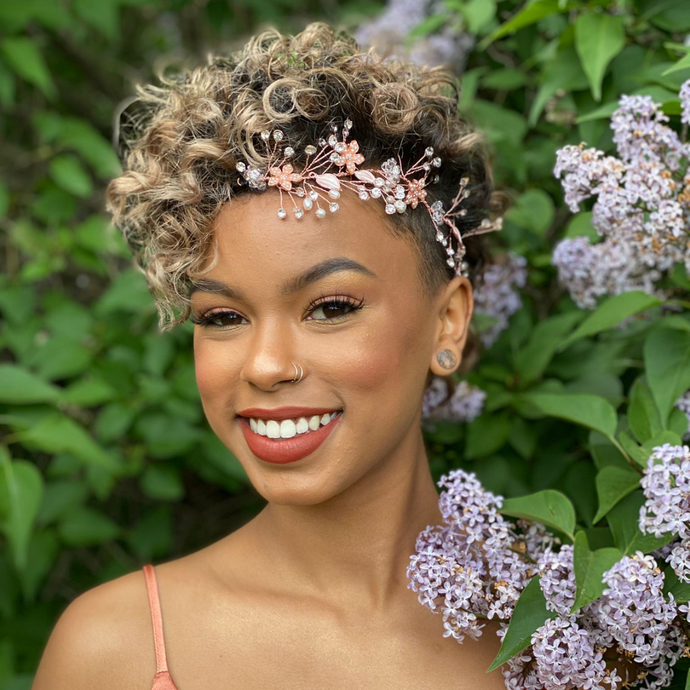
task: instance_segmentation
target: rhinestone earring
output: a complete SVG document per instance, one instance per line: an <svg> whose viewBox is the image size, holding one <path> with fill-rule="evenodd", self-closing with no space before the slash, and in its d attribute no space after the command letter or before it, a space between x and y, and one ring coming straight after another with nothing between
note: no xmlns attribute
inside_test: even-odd
<svg viewBox="0 0 690 690"><path fill-rule="evenodd" d="M457 361L456 355L449 349L444 349L438 354L437 359L438 362L443 368L451 370L455 368Z"/></svg>

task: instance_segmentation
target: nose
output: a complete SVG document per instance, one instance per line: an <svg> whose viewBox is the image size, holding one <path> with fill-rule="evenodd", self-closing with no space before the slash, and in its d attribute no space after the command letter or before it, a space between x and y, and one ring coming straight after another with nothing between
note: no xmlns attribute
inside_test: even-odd
<svg viewBox="0 0 690 690"><path fill-rule="evenodd" d="M295 378L295 368L291 362L295 359L294 352L294 335L287 324L280 324L276 319L256 327L248 344L240 374L240 380L248 383L262 390L268 391L273 390L278 383L285 382L292 382Z"/></svg>

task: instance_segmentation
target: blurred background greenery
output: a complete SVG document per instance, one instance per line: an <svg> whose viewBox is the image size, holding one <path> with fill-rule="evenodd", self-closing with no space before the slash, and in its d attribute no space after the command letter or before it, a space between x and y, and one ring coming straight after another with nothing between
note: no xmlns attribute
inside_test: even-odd
<svg viewBox="0 0 690 690"><path fill-rule="evenodd" d="M0 689L26 690L54 622L69 602L84 590L150 562L175 558L219 539L254 515L262 505L237 461L208 428L195 384L190 324L160 335L154 306L141 275L131 267L129 251L104 214L104 187L118 173L117 140L120 114L131 102L134 82L153 80L157 70L200 61L207 52L233 49L261 27L295 32L317 18L428 63L450 62L463 79L461 110L487 133L498 183L516 202L499 237L491 238L497 251L527 257L529 271L520 306L469 379L488 393L484 413L470 424L446 422L427 432L434 475L461 464L477 471L487 488L513 496L553 486L571 497L581 523L592 528L597 502L595 478L600 467L617 461L614 447L601 436L546 415L518 396L528 391L567 391L597 395L619 408L642 369L641 339L576 337L565 351L557 346L584 316L557 281L550 255L557 238L594 234L587 212L571 217L552 172L557 148L582 141L608 151L612 145L608 121L622 92L651 94L678 122L678 86L690 76L685 37L690 28L690 7L686 0L397 0L388 4L354 0L0 0L0 262ZM678 409L667 424L682 436L688 422ZM688 290L688 278L681 270L669 278L671 289ZM590 26L600 38L588 48L581 40Z"/></svg>

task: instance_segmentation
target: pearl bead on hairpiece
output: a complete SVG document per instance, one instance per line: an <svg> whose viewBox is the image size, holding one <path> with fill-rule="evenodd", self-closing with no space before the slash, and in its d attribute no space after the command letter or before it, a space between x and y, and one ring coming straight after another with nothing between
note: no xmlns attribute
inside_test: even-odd
<svg viewBox="0 0 690 690"><path fill-rule="evenodd" d="M443 163L431 147L427 147L423 156L405 171L400 159L389 158L379 168L363 169L357 167L366 161L356 140L347 141L353 122L347 117L341 130L341 139L337 136L339 127L332 124L329 136L318 140L318 146L308 145L304 150L307 155L306 163L300 171L295 171L289 160L295 156L295 149L289 145L282 146L285 135L280 129L261 131L261 138L269 148L269 161L266 169L256 167L241 161L235 165L243 183L259 192L275 186L280 194L280 207L277 213L280 220L289 216L283 204L283 193L287 194L293 206L292 211L296 219L301 219L306 212L314 211L317 218L324 218L328 212L337 212L342 189L352 189L363 202L371 198L384 200L386 214L403 213L420 205L426 208L436 229L436 239L445 247L448 263L458 275L467 275L468 264L463 260L465 253L463 237L499 230L502 226L502 217L492 220L484 218L479 226L461 235L454 220L466 214L467 210L459 207L471 192L466 188L470 179L464 176L449 209L445 211L440 200L428 204L426 186L439 181L436 171ZM443 226L449 228L444 234Z"/></svg>

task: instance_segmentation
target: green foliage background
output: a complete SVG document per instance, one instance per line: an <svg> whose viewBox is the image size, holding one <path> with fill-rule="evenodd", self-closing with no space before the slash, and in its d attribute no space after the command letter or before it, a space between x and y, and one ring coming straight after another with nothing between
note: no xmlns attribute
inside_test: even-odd
<svg viewBox="0 0 690 690"><path fill-rule="evenodd" d="M367 2L301 0L2 0L0 7L0 226L1 230L0 331L0 688L26 690L52 625L69 601L86 589L152 562L183 555L227 534L262 507L237 461L211 432L203 416L194 378L190 324L160 335L153 303L122 239L109 231L103 198L105 184L120 168L112 143L119 112L128 104L134 81L149 81L158 67L235 46L266 23L296 32L312 19L323 19L350 30L382 8ZM663 440L679 444L688 424L684 414L672 407L676 397L690 387L690 327L685 300L690 282L682 269L673 272L674 309L636 292L607 301L593 316L578 309L557 283L549 257L559 237L594 233L587 211L572 217L552 172L557 148L582 141L608 151L613 149L608 121L621 93L651 94L679 124L678 88L690 75L690 58L683 41L690 28L690 4L685 0L533 0L447 0L409 39L417 41L449 24L478 35L463 78L461 110L487 132L494 153L495 179L516 200L495 246L529 258L529 282L523 293L524 306L468 379L488 392L485 412L470 425L444 424L428 435L434 475L460 465L477 472L485 487L509 497L505 513L541 518L592 561L659 545L635 530L640 472L652 445ZM597 595L596 576L592 591L578 590L579 602ZM613 328L627 316L631 321L625 330Z"/></svg>

